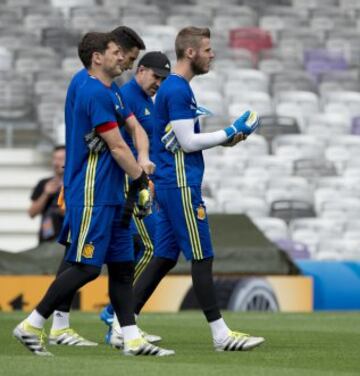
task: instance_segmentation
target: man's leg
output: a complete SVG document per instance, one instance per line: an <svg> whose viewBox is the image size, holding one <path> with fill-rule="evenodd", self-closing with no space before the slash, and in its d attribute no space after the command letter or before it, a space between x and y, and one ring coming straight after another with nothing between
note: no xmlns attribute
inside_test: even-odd
<svg viewBox="0 0 360 376"><path fill-rule="evenodd" d="M50 286L42 300L31 314L14 329L13 334L21 343L31 351L38 355L52 355L46 351L44 344L44 334L43 329L45 322L58 306L65 300L74 295L76 291L87 283L95 279L100 274L101 268L95 266L80 264L75 264L66 270L57 277Z"/></svg>
<svg viewBox="0 0 360 376"><path fill-rule="evenodd" d="M150 261L139 276L134 286L134 310L136 315L139 315L141 310L156 288L162 279L176 264L180 251L176 244L176 240L174 234L170 221L166 213L161 207L161 194L158 194L159 204L160 208L157 214L157 218L154 245L154 254Z"/></svg>
<svg viewBox="0 0 360 376"><path fill-rule="evenodd" d="M79 335L77 332L70 328L70 321L69 319L72 302L75 294L64 300L57 308L53 313L52 322L49 339L49 344L54 345L84 346L95 346L98 344L96 342L90 341ZM64 257L60 264L56 275L58 276L65 271L72 267L73 264L67 261L66 260L66 255L68 248L67 246L65 250Z"/></svg>
<svg viewBox="0 0 360 376"><path fill-rule="evenodd" d="M106 256L106 262L108 266L109 278L109 293L110 299L121 326L124 338L124 349L123 351L125 355L143 355L162 356L173 355L175 351L163 349L148 342L141 335L135 321L133 298L134 261L134 256L132 238L130 231L121 227L120 221L116 220L113 225L110 246ZM122 218L120 209L116 217L118 219Z"/></svg>
<svg viewBox="0 0 360 376"><path fill-rule="evenodd" d="M247 350L257 346L265 341L263 337L252 337L246 334L238 332L234 332L229 329L221 315L217 302L212 274L213 252L208 221L205 207L201 195L201 191L200 187L185 187L180 189L181 193L181 201L185 218L184 218L180 227L181 218L178 214L177 222L179 226L175 226L176 222L173 223L177 238L184 253L187 260L192 260L192 276L194 292L209 324L211 331L215 348L218 351L228 351Z"/></svg>
<svg viewBox="0 0 360 376"><path fill-rule="evenodd" d="M135 300L134 311L136 315L139 315L141 310L145 304L157 287L160 282L167 273L176 265L176 261L169 259L154 256L137 281L134 286L134 292Z"/></svg>
<svg viewBox="0 0 360 376"><path fill-rule="evenodd" d="M109 244L111 233L111 226L115 213L115 208L111 207L93 206L88 206L84 207L71 207L67 208L67 221L66 228L71 235L71 240L69 237L69 248L67 251L66 258L72 265L61 272L53 282L42 300L31 314L21 323L14 329L14 334L17 339L32 351L36 353L44 352L43 339L44 337L42 331L45 321L64 301L69 301L74 295L78 289L97 277L100 273ZM36 347L32 346L35 342Z"/></svg>
<svg viewBox="0 0 360 376"><path fill-rule="evenodd" d="M139 279L151 260L153 255L154 249L155 232L157 221L157 211L155 206L151 215L141 220L135 216L133 217L132 228L133 239L135 259L134 284ZM111 345L120 348L123 346L123 334L117 317L114 315L109 341ZM159 342L162 338L157 335L147 333L139 328L141 334L148 342L153 343ZM108 309L106 306L102 313Z"/></svg>

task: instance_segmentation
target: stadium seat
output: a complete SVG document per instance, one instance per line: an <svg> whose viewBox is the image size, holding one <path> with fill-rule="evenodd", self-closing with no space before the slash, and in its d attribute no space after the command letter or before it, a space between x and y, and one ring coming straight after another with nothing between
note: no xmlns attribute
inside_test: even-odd
<svg viewBox="0 0 360 376"><path fill-rule="evenodd" d="M2 47L0 44L0 71L7 71L11 70L13 62L13 54L11 50L5 47Z"/></svg>
<svg viewBox="0 0 360 376"><path fill-rule="evenodd" d="M18 233L14 234L8 233L1 234L0 249L6 251L15 253L17 252L21 252L25 250L34 248L39 244L37 232L36 234L35 230L33 233L26 234Z"/></svg>
<svg viewBox="0 0 360 376"><path fill-rule="evenodd" d="M277 136L285 134L299 134L300 130L297 122L295 118L284 116L279 116L273 115L275 116L261 116L260 120L262 125L256 130L256 133L263 136L267 141L271 145L273 139Z"/></svg>
<svg viewBox="0 0 360 376"><path fill-rule="evenodd" d="M24 118L30 115L32 108L31 92L32 88L25 76L19 74L11 71L7 72L0 72L0 95L1 99L0 104L0 119L7 121L17 119Z"/></svg>
<svg viewBox="0 0 360 376"><path fill-rule="evenodd" d="M323 157L324 153L324 144L317 139L308 135L281 135L274 138L272 142L272 149L275 155L284 156L285 155L294 160L299 159L305 159L319 158Z"/></svg>
<svg viewBox="0 0 360 376"><path fill-rule="evenodd" d="M311 183L315 182L319 177L328 176L337 176L337 171L335 166L332 162L325 159L313 158L315 159L298 159L293 162L293 172L295 176L300 176L305 178Z"/></svg>
<svg viewBox="0 0 360 376"><path fill-rule="evenodd" d="M87 7L94 7L96 4L96 0L50 0L51 4L54 8L59 8L63 12L65 16L69 16L71 8L84 6Z"/></svg>
<svg viewBox="0 0 360 376"><path fill-rule="evenodd" d="M0 148L0 166L23 166L21 165L32 166L42 164L45 162L43 154L39 153L32 149L28 148Z"/></svg>
<svg viewBox="0 0 360 376"><path fill-rule="evenodd" d="M256 26L256 17L250 14L244 14L242 15L237 15L235 18L234 15L218 15L214 17L213 21L213 25L214 31L226 33L228 34L232 30L238 28L246 28Z"/></svg>
<svg viewBox="0 0 360 376"><path fill-rule="evenodd" d="M259 21L259 27L267 31L271 34L273 42L277 42L279 39L279 35L281 30L287 29L291 27L300 27L301 23L300 18L296 16L280 15L266 15L261 17Z"/></svg>
<svg viewBox="0 0 360 376"><path fill-rule="evenodd" d="M296 260L303 259L310 259L311 256L308 248L305 244L298 242L295 241L291 239L278 239L275 243L279 248L287 253L291 258Z"/></svg>
<svg viewBox="0 0 360 376"><path fill-rule="evenodd" d="M266 170L272 175L277 177L276 179L281 176L291 176L293 168L292 160L283 158L277 156L271 155L265 155L261 156L257 156L253 158L249 158L247 165L247 168L261 168Z"/></svg>
<svg viewBox="0 0 360 376"><path fill-rule="evenodd" d="M294 103L301 108L304 113L310 114L314 114L318 113L320 109L319 100L318 96L310 91L306 91L295 90L291 91L281 91L276 93L275 98L277 103Z"/></svg>
<svg viewBox="0 0 360 376"><path fill-rule="evenodd" d="M270 33L266 31L259 28L237 28L230 31L229 43L230 47L235 48L245 48L250 50L255 53L257 53L262 50L272 48L273 45Z"/></svg>
<svg viewBox="0 0 360 376"><path fill-rule="evenodd" d="M337 239L339 240L335 240L329 241L325 240L320 243L318 253L317 251L316 258L318 260L360 260L360 242L357 240L347 240L343 239L341 240Z"/></svg>
<svg viewBox="0 0 360 376"><path fill-rule="evenodd" d="M0 212L13 212L11 213L18 212L26 212L28 208L30 203L30 198L28 189L14 189L16 188L8 189L0 189Z"/></svg>
<svg viewBox="0 0 360 376"><path fill-rule="evenodd" d="M285 91L296 91L296 90L316 93L317 91L316 83L314 81L308 73L302 70L287 70L280 73L273 75L273 80L271 86L271 91L275 96L278 92Z"/></svg>
<svg viewBox="0 0 360 376"><path fill-rule="evenodd" d="M72 75L74 74L79 70L83 68L83 66L81 62L78 58L72 57L66 57L62 60L61 64L61 68L65 75Z"/></svg>
<svg viewBox="0 0 360 376"><path fill-rule="evenodd" d="M290 200L282 200L274 201L271 205L270 212L270 216L273 217L280 218L284 220L288 223L292 220L297 218L312 217L316 216L313 206L308 202L304 201Z"/></svg>
<svg viewBox="0 0 360 376"><path fill-rule="evenodd" d="M211 23L210 18L209 18L205 15L195 15L191 16L181 15L172 15L166 18L166 25L170 25L174 27L177 31L184 27L184 25L192 24L194 25L198 25L198 27L209 27L210 23Z"/></svg>
<svg viewBox="0 0 360 376"><path fill-rule="evenodd" d="M289 235L288 234L288 230L286 222L278 218L265 217L261 218L254 218L253 221L257 227L261 230L268 239L275 242L280 239L287 239Z"/></svg>
<svg viewBox="0 0 360 376"><path fill-rule="evenodd" d="M274 114L272 103L269 96L264 96L261 99L258 95L253 96L247 95L249 96L244 95L244 102L236 101L229 104L228 108L228 112L230 121L234 121L241 114L246 111L251 109L257 112L258 116L270 116ZM260 94L265 94L264 92Z"/></svg>
<svg viewBox="0 0 360 376"><path fill-rule="evenodd" d="M332 134L341 134L350 133L351 122L351 118L347 115L343 113L317 113L308 118L307 131L311 133L311 129L315 126L322 126L327 128L327 132L330 138Z"/></svg>
<svg viewBox="0 0 360 376"><path fill-rule="evenodd" d="M269 210L264 199L252 197L245 200L239 200L229 199L223 202L223 212L230 214L245 214L252 218L265 217L269 215Z"/></svg>
<svg viewBox="0 0 360 376"><path fill-rule="evenodd" d="M21 167L23 166L15 168L13 167L0 167L0 171L2 178L0 182L0 188L3 189L21 188L26 188L30 189L34 187L37 182L45 176L51 176L51 172L47 169L39 167L32 167L34 166Z"/></svg>
<svg viewBox="0 0 360 376"><path fill-rule="evenodd" d="M17 57L15 63L15 69L19 72L29 76L36 72L40 72L49 70L53 70L59 66L59 59L57 55L54 50L48 47L33 47L31 48L24 48L18 52ZM33 62L36 61L36 64Z"/></svg>
<svg viewBox="0 0 360 376"><path fill-rule="evenodd" d="M338 4L338 0L292 0L292 5L296 8L302 8L311 9L330 6L334 6Z"/></svg>

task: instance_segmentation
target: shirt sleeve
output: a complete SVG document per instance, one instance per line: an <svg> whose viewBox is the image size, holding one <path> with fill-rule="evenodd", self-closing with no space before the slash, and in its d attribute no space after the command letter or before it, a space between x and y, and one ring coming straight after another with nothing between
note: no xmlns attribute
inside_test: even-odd
<svg viewBox="0 0 360 376"><path fill-rule="evenodd" d="M167 104L168 102L168 112L170 121L176 120L187 119L194 119L194 112L196 105L195 103L192 103L192 98L190 92L185 91L180 88L177 90L172 90L169 94Z"/></svg>
<svg viewBox="0 0 360 376"><path fill-rule="evenodd" d="M115 105L111 97L110 93L104 90L99 90L93 95L90 101L89 110L89 115L92 126L95 128L100 125L111 122L115 122L117 121L115 109Z"/></svg>
<svg viewBox="0 0 360 376"><path fill-rule="evenodd" d="M37 200L42 194L44 190L44 189L46 182L51 178L46 178L48 179L43 179L39 181L33 190L32 195L31 193L30 199L33 201Z"/></svg>

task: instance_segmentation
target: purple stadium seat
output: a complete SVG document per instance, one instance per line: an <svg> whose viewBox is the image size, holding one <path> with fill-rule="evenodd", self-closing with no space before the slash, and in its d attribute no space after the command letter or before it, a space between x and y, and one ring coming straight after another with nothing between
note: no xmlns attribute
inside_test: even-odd
<svg viewBox="0 0 360 376"><path fill-rule="evenodd" d="M351 134L356 135L360 135L360 117L354 117L352 121Z"/></svg>
<svg viewBox="0 0 360 376"><path fill-rule="evenodd" d="M309 259L310 257L310 253L306 245L302 243L293 241L294 240L288 239L280 239L275 242L277 246L288 254L291 258L296 259Z"/></svg>
<svg viewBox="0 0 360 376"><path fill-rule="evenodd" d="M313 49L304 52L304 62L305 68L312 76L318 80L323 73L327 72L336 71L340 71L348 69L348 64L344 56L340 54L335 54L323 49Z"/></svg>

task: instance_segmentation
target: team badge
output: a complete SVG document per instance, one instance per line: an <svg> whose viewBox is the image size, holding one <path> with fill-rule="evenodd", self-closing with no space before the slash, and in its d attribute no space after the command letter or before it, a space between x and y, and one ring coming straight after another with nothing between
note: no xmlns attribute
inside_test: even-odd
<svg viewBox="0 0 360 376"><path fill-rule="evenodd" d="M205 207L201 205L197 208L197 218L200 220L204 220L206 218L206 214Z"/></svg>
<svg viewBox="0 0 360 376"><path fill-rule="evenodd" d="M150 115L150 110L149 112L148 108L145 108L144 115L146 116Z"/></svg>
<svg viewBox="0 0 360 376"><path fill-rule="evenodd" d="M95 248L93 244L85 244L83 248L82 255L85 258L89 258L87 259L93 258L94 250Z"/></svg>

